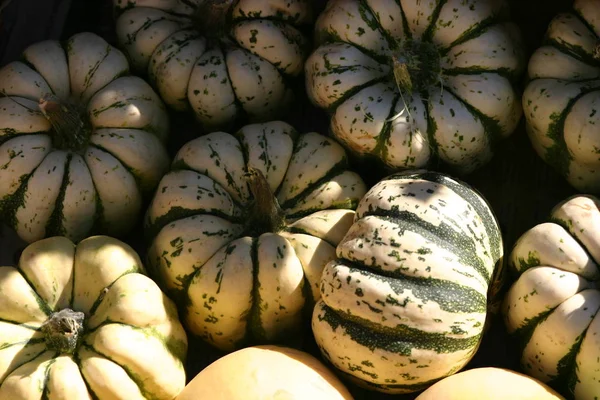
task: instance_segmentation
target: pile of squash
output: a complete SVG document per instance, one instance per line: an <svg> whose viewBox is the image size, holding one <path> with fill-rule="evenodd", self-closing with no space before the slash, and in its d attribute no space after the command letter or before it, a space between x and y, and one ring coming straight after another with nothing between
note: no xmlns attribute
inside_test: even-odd
<svg viewBox="0 0 600 400"><path fill-rule="evenodd" d="M21 58L0 67L0 219L5 233L0 242L0 400L158 400L409 399L430 400L559 399L590 400L600 397L600 222L600 111L600 3L596 0L575 0L569 10L552 17L543 42L530 52L504 0L105 0L114 8L115 40L79 31L63 41L45 40L26 47ZM503 234L504 222L472 181L473 173L484 171L522 121L531 147L574 192L557 203L548 216L511 243ZM515 364L472 362L493 331L506 333ZM174 127L183 120L195 134L189 141ZM518 201L508 192L503 201ZM304 108L303 120L293 119Z"/></svg>

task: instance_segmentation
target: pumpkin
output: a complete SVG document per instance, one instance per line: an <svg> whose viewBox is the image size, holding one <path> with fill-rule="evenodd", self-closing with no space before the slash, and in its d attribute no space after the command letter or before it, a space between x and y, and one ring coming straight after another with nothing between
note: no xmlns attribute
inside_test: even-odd
<svg viewBox="0 0 600 400"><path fill-rule="evenodd" d="M427 171L409 171L388 176L372 187L357 205L354 223L336 248L337 259L329 262L323 270L320 289L322 297L314 309L312 327L316 342L325 358L349 378L365 388L391 393L406 393L420 390L464 367L478 349L486 321L488 302L488 290L497 277L495 266L501 262L503 251L501 235L496 219L484 198L465 184L446 175Z"/></svg>
<svg viewBox="0 0 600 400"><path fill-rule="evenodd" d="M44 41L32 45L24 51L23 60L9 63L0 70L0 210L4 219L24 241L29 242L56 235L78 241L94 233L102 233L118 237L126 234L138 222L144 196L151 195L160 178L168 170L169 159L165 145L169 123L165 107L151 87L140 78L128 75L129 64L121 52L93 33L79 33L69 38L64 47L57 41Z"/></svg>
<svg viewBox="0 0 600 400"><path fill-rule="evenodd" d="M339 379L318 360L309 354L292 348L279 346L255 346L236 351L217 360L204 369L188 383L176 400L197 400L201 399L222 400L284 400L354 400L351 395Z"/></svg>
<svg viewBox="0 0 600 400"><path fill-rule="evenodd" d="M598 154L600 143L597 133L597 125L600 121L598 111L600 80L600 12L596 0L574 0L572 11L558 14L549 24L544 42L531 56L528 67L529 82L526 87L522 99L528 135L537 154L563 176L576 189L585 193L600 193L600 158Z"/></svg>
<svg viewBox="0 0 600 400"><path fill-rule="evenodd" d="M310 319L310 312L319 294L319 281L324 265L335 256L335 247L352 222L355 206L367 189L359 175L347 169L346 155L342 147L333 140L314 132L299 135L289 124L279 121L245 125L234 135L224 132L214 132L190 141L181 148L173 161L172 170L161 179L146 216L145 227L149 240L148 263L154 277L182 308L182 319L189 331L217 348L227 351L253 344L268 344L284 340L300 332L304 314Z"/></svg>
<svg viewBox="0 0 600 400"><path fill-rule="evenodd" d="M491 367L484 367L467 370L448 377L436 383L418 396L415 400L543 400L564 400L564 398L544 384L526 375L507 369Z"/></svg>
<svg viewBox="0 0 600 400"><path fill-rule="evenodd" d="M142 400L146 399L171 400L184 388L186 379L183 367L187 350L187 337L179 320L175 306L146 275L138 254L127 244L107 236L95 236L84 239L76 245L67 238L58 236L44 239L29 245L23 250L17 267L0 267L0 398L26 400L52 399L101 400L115 399Z"/></svg>
<svg viewBox="0 0 600 400"><path fill-rule="evenodd" d="M310 0L114 0L115 7L122 12L116 22L117 39L121 47L129 56L135 71L146 74L167 105L178 111L192 110L197 119L207 131L230 128L236 121L261 122L277 119L287 112L294 97L289 82L301 73L308 51L308 41L301 29L312 20Z"/></svg>
<svg viewBox="0 0 600 400"><path fill-rule="evenodd" d="M600 209L600 200L590 195L579 195L567 199L560 203L552 210L551 221L539 224L523 234L516 243L510 255L509 264L518 277L507 293L504 303L503 312L507 329L521 344L521 367L525 373L558 389L562 394L579 400L596 399L600 390L600 370L597 365L600 354L600 294L597 283L600 278Z"/></svg>
<svg viewBox="0 0 600 400"><path fill-rule="evenodd" d="M316 40L319 46L306 61L305 72L307 92L312 103L330 113L330 129L335 137L360 158L375 159L393 170L431 167L435 158L457 173L469 173L491 159L493 145L514 130L522 114L520 96L512 82L520 76L524 58L516 25L506 21L503 1L471 0L428 1L330 0L316 22Z"/></svg>

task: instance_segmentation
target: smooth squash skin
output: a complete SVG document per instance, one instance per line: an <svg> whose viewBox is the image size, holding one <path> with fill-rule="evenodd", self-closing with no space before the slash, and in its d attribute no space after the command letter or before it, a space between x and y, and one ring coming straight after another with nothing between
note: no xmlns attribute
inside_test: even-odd
<svg viewBox="0 0 600 400"><path fill-rule="evenodd" d="M520 373L502 368L487 367L468 370L448 377L435 384L418 396L415 400L543 400L563 400L563 397L547 386L537 380Z"/></svg>
<svg viewBox="0 0 600 400"><path fill-rule="evenodd" d="M339 379L318 360L309 354L287 347L266 345L245 348L229 354L219 359L200 372L185 388L175 400L200 400L204 399L219 400L353 400L352 396Z"/></svg>

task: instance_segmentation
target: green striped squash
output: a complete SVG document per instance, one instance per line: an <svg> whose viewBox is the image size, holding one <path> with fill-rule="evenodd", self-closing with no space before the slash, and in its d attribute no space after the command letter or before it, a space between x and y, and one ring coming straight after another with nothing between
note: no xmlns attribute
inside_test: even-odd
<svg viewBox="0 0 600 400"><path fill-rule="evenodd" d="M477 350L484 331L488 307L488 293L493 286L502 261L503 249L501 234L496 220L485 199L465 184L443 174L425 171L408 171L388 176L372 187L358 204L354 223L337 247L337 259L328 263L323 272L320 286L321 298L314 310L312 322L313 333L324 357L349 378L369 389L392 393L406 393L421 390L464 367Z"/></svg>
<svg viewBox="0 0 600 400"><path fill-rule="evenodd" d="M382 164L393 169L406 169L432 166L434 160L440 161L458 173L471 172L489 160L495 143L513 132L522 114L520 95L513 84L523 70L524 58L517 26L507 21L506 8L503 0L395 0L330 0L316 21L316 39L319 46L309 57L305 66L305 78L309 97L314 104L328 111L330 115L330 128L335 137L359 157L380 160Z"/></svg>
<svg viewBox="0 0 600 400"><path fill-rule="evenodd" d="M311 0L112 0L120 15L116 22L117 38L120 46L128 55L136 72L147 75L167 105L178 111L191 111L207 131L230 128L236 121L263 122L279 118L288 112L294 97L290 84L293 79L301 74L309 49L308 40L302 32L303 27L312 22Z"/></svg>
<svg viewBox="0 0 600 400"><path fill-rule="evenodd" d="M175 305L146 274L138 255L129 245L108 236L95 236L84 239L76 245L65 237L46 238L29 245L21 254L18 266L0 266L0 399L7 400L93 400L127 399L132 400L171 400L185 387L186 375L183 367L188 345L186 334L179 320Z"/></svg>
<svg viewBox="0 0 600 400"><path fill-rule="evenodd" d="M155 278L182 308L182 318L189 331L218 348L227 351L252 344L276 342L298 332L319 296L319 281L324 265L335 257L335 247L352 223L355 206L367 190L359 175L348 170L346 154L340 145L325 136L312 132L300 135L286 122L273 121L245 126L236 133L215 132L190 141L181 148L173 161L172 170L163 177L148 210L145 225L150 242L148 261Z"/></svg>
<svg viewBox="0 0 600 400"><path fill-rule="evenodd" d="M48 236L63 235L77 242L95 232L118 236L126 234L139 220L145 195L151 195L161 177L168 169L169 159L165 146L169 125L167 110L157 94L142 79L128 75L129 67L126 56L94 33L80 33L69 38L63 47L58 41L44 41L31 45L24 52L22 61L14 61L0 69L0 211L4 219L25 242L32 242Z"/></svg>
<svg viewBox="0 0 600 400"><path fill-rule="evenodd" d="M600 199L589 195L577 195L563 201L552 210L550 222L541 223L523 234L516 243L510 255L509 266L519 276L507 293L502 309L507 329L521 344L521 367L524 372L555 388L568 398L580 400L597 400L600 393L600 292L598 284L600 276Z"/></svg>
<svg viewBox="0 0 600 400"><path fill-rule="evenodd" d="M571 185L581 192L600 194L600 137L597 133L600 122L600 33L600 8L597 0L574 0L572 11L558 14L549 24L543 45L535 50L529 61L528 71L529 81L525 89L522 99L529 137L534 148L540 157L555 168Z"/></svg>

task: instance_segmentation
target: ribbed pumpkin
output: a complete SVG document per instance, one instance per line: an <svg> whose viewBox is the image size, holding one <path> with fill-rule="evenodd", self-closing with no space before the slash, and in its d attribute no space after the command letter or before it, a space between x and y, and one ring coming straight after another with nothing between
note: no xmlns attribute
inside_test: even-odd
<svg viewBox="0 0 600 400"><path fill-rule="evenodd" d="M504 1L489 0L402 0L392 1L370 0L330 0L316 22L316 39L319 46L306 61L305 74L308 94L314 104L327 110L331 117L330 129L337 139L360 157L373 158L394 169L419 168L432 165L435 157L461 174L472 171L491 159L494 144L514 131L522 113L520 95L512 83L521 73L524 62L517 27L506 20Z"/></svg>
<svg viewBox="0 0 600 400"><path fill-rule="evenodd" d="M46 41L33 44L25 50L22 61L15 61L0 69L0 197L0 212L23 240L30 242L54 235L63 235L77 241L95 232L119 236L128 232L139 219L143 195L152 193L170 163L164 144L170 123L164 105L148 84L138 77L128 76L129 66L124 55L97 35L90 33L79 33L68 39L64 47L57 41Z"/></svg>
<svg viewBox="0 0 600 400"><path fill-rule="evenodd" d="M529 61L528 74L530 79L523 96L523 105L529 137L537 153L567 179L572 186L585 193L600 193L600 138L597 133L600 120L599 105L600 97L600 8L597 0L574 0L572 12L558 14L550 23L543 45L534 52Z"/></svg>
<svg viewBox="0 0 600 400"><path fill-rule="evenodd" d="M579 400L596 400L600 392L600 296L598 285L600 278L600 201L597 197L580 195L569 198L557 205L551 214L551 221L537 225L523 235L516 243L509 259L512 270L518 273L518 278L506 295L503 311L507 328L522 344L521 367L524 372L556 388L567 397Z"/></svg>
<svg viewBox="0 0 600 400"><path fill-rule="evenodd" d="M321 281L321 298L314 310L312 326L316 341L324 356L338 369L361 386L388 393L402 393L418 391L464 367L477 350L484 331L488 306L488 292L492 292L503 253L501 234L496 220L486 201L466 184L438 172L414 171L391 175L373 186L361 200L356 210L355 222L337 247L337 259L325 266Z"/></svg>
<svg viewBox="0 0 600 400"><path fill-rule="evenodd" d="M155 277L182 307L184 323L190 331L220 349L231 350L250 344L275 342L300 332L305 310L309 316L315 301L319 296L319 281L324 265L335 257L335 247L352 222L355 206L366 191L364 183L357 174L348 170L345 152L341 146L329 138L313 132L300 135L288 124L276 121L245 126L234 135L223 132L215 132L190 141L180 149L173 162L172 170L160 182L147 214L146 231L152 241L147 258Z"/></svg>
<svg viewBox="0 0 600 400"><path fill-rule="evenodd" d="M186 379L183 367L187 350L187 337L179 321L176 307L145 274L140 258L132 248L124 243L106 236L93 236L75 244L65 237L46 238L29 245L22 253L17 267L0 267L0 400L38 400L42 399L95 400L123 399L132 400L171 400L184 388Z"/></svg>
<svg viewBox="0 0 600 400"><path fill-rule="evenodd" d="M301 74L308 51L308 40L299 29L312 21L310 0L114 0L115 7L122 12L116 23L117 35L120 45L129 56L136 71L147 75L166 103L176 111L192 110L197 118L208 131L230 128L235 121L262 122L278 118L288 111L293 97L289 80Z"/></svg>

